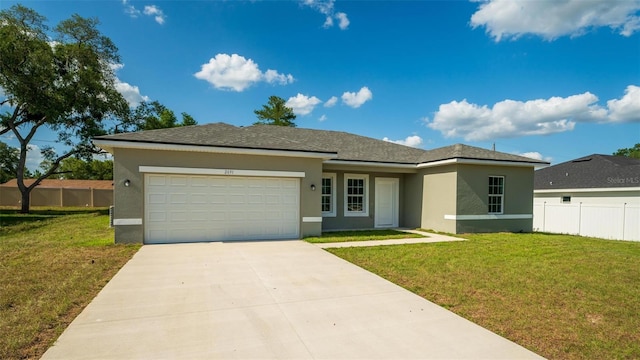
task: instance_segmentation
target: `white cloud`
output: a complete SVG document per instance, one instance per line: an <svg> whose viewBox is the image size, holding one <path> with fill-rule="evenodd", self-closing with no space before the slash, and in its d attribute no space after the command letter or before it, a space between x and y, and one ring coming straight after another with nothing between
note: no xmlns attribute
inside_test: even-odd
<svg viewBox="0 0 640 360"><path fill-rule="evenodd" d="M613 99L608 101L607 104L610 114L609 115L610 120L620 122L640 122L640 86L630 85L625 90L625 95L620 99Z"/></svg>
<svg viewBox="0 0 640 360"><path fill-rule="evenodd" d="M548 162L552 162L552 157L544 157L541 153L537 152L529 152L519 153L517 152L512 154L522 156L529 158L537 160L540 160Z"/></svg>
<svg viewBox="0 0 640 360"><path fill-rule="evenodd" d="M294 82L294 80L295 80L291 74L286 75L278 73L278 72L274 70L268 69L264 74L264 78L266 82L271 83L277 83L283 85Z"/></svg>
<svg viewBox="0 0 640 360"><path fill-rule="evenodd" d="M142 14L153 17L156 22L161 25L165 23L166 16L163 12L158 6L154 5L148 5L143 8L143 11L141 11L131 4L129 0L122 0L122 5L123 3L125 13L129 15L132 18L138 18Z"/></svg>
<svg viewBox="0 0 640 360"><path fill-rule="evenodd" d="M372 92L365 86L360 89L357 93L353 92L347 92L343 93L342 97L342 101L347 105L354 108L358 108L359 107L366 102L372 99Z"/></svg>
<svg viewBox="0 0 640 360"><path fill-rule="evenodd" d="M336 19L340 20L338 25L341 30L346 30L348 27L350 23L349 18L348 20L347 14L342 12L339 12L335 14Z"/></svg>
<svg viewBox="0 0 640 360"><path fill-rule="evenodd" d="M194 74L196 78L207 81L213 85L216 89L231 90L239 92L258 82L263 81L270 83L278 83L284 85L292 82L295 80L291 74L286 75L280 74L274 70L268 70L263 74L256 63L252 60L236 54L217 54L215 57L210 59L208 63L203 64L200 71Z"/></svg>
<svg viewBox="0 0 640 360"><path fill-rule="evenodd" d="M346 30L351 22L348 19L347 14L343 12L336 12L334 6L335 0L302 0L300 4L310 7L315 10L319 12L325 16L325 21L323 25L324 28L331 28L334 24L334 19L338 19L338 25L341 30Z"/></svg>
<svg viewBox="0 0 640 360"><path fill-rule="evenodd" d="M333 18L329 16L327 16L323 25L324 28L328 28L333 26L334 25Z"/></svg>
<svg viewBox="0 0 640 360"><path fill-rule="evenodd" d="M153 16L155 21L160 25L164 24L166 17L162 10L158 7L155 5L148 5L144 7L144 11L143 12L144 14L149 16Z"/></svg>
<svg viewBox="0 0 640 360"><path fill-rule="evenodd" d="M600 27L609 27L624 36L630 36L640 28L640 18L637 13L640 9L640 0L586 0L539 1L490 0L477 0L481 3L478 10L471 16L471 24L474 28L484 26L488 34L497 41L507 37L515 39L525 34L534 34L550 40L566 35L578 36L593 28Z"/></svg>
<svg viewBox="0 0 640 360"><path fill-rule="evenodd" d="M461 137L468 141L478 141L530 135L543 135L573 130L576 124L580 122L640 122L640 87L635 85L628 85L622 98L609 100L606 108L597 104L599 98L589 92L564 98L558 97L525 101L504 100L497 103L492 106L472 104L465 100L452 102L440 105L432 120L424 119L428 127L439 131L447 137Z"/></svg>
<svg viewBox="0 0 640 360"><path fill-rule="evenodd" d="M383 141L394 143L407 146L414 147L418 147L423 143L423 139L416 135L412 135L414 136L409 136L403 140L390 140L389 138L385 137L384 136Z"/></svg>
<svg viewBox="0 0 640 360"><path fill-rule="evenodd" d="M130 4L128 0L122 0L122 3L125 8L125 13L126 13L133 18L137 18L140 14L141 12L132 5Z"/></svg>
<svg viewBox="0 0 640 360"><path fill-rule="evenodd" d="M41 162L45 159L42 155L41 150L37 145L33 144L29 144L27 147L27 154L26 161L25 165L28 170L34 171L38 169Z"/></svg>
<svg viewBox="0 0 640 360"><path fill-rule="evenodd" d="M116 76L114 85L116 89L127 101L130 107L134 107L138 106L140 102L150 100L148 96L141 95L139 87L130 84L122 81ZM115 72L116 72L124 67L124 64L109 64L110 68Z"/></svg>
<svg viewBox="0 0 640 360"><path fill-rule="evenodd" d="M127 101L130 107L134 107L138 106L141 102L145 101L145 102L150 100L148 96L144 96L140 94L139 86L135 86L128 84L130 83L123 82L118 79L116 79L115 87L118 92L120 92Z"/></svg>
<svg viewBox="0 0 640 360"><path fill-rule="evenodd" d="M316 105L322 102L318 97L312 96L310 97L299 93L294 97L289 98L285 104L288 107L292 108L296 115L306 115L312 112Z"/></svg>
<svg viewBox="0 0 640 360"><path fill-rule="evenodd" d="M327 120L328 119L326 115L324 113L318 120L319 122L323 122Z"/></svg>
<svg viewBox="0 0 640 360"><path fill-rule="evenodd" d="M324 103L324 107L333 107L337 103L338 99L336 96L332 96L331 98Z"/></svg>
<svg viewBox="0 0 640 360"><path fill-rule="evenodd" d="M447 137L462 137L468 141L478 141L527 135L543 135L573 130L576 122L607 121L607 111L594 103L599 100L596 96L587 92L582 94L570 96L565 98L559 97L526 101L505 100L497 103L491 107L469 103L466 99L460 102L454 101L440 106L432 121L428 123L428 127L439 131Z"/></svg>

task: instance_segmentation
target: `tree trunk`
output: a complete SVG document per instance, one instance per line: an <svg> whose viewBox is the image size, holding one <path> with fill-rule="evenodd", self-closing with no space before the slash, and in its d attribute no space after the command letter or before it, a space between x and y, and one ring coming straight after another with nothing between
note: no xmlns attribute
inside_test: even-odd
<svg viewBox="0 0 640 360"><path fill-rule="evenodd" d="M21 193L21 208L20 213L24 214L28 214L30 210L30 190L29 188L25 188Z"/></svg>

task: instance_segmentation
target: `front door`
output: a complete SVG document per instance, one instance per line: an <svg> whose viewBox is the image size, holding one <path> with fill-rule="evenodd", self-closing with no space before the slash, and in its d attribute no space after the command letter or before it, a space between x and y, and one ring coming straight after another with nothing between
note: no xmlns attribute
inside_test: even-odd
<svg viewBox="0 0 640 360"><path fill-rule="evenodd" d="M399 178L375 178L375 227L398 227L399 209Z"/></svg>

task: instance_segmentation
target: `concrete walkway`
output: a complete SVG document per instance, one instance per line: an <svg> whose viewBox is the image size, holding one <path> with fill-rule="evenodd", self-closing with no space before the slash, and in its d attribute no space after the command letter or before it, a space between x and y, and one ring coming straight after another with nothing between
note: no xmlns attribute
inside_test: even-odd
<svg viewBox="0 0 640 360"><path fill-rule="evenodd" d="M304 241L271 241L273 242L211 243L143 246L77 318L45 354L42 359L274 359L518 359L539 358L535 354L408 291Z"/></svg>
<svg viewBox="0 0 640 360"><path fill-rule="evenodd" d="M423 235L426 237L420 238L390 239L386 240L355 241L351 242L325 243L316 243L315 245L321 248L332 248L355 247L363 247L372 246L391 245L425 243L461 241L466 241L465 239L441 234L422 232L422 231L398 229L396 230Z"/></svg>

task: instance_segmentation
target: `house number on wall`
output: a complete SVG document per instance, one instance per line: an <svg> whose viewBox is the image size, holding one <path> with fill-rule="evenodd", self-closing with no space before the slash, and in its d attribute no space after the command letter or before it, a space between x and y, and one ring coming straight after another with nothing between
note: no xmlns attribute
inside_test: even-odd
<svg viewBox="0 0 640 360"><path fill-rule="evenodd" d="M224 169L224 174L227 175L234 175L234 170L232 170L226 169L225 171Z"/></svg>

